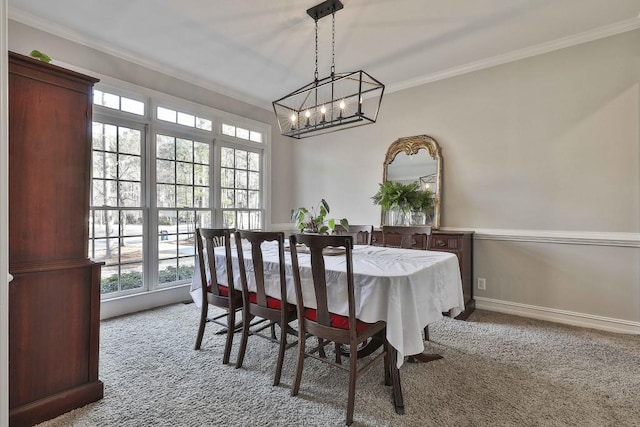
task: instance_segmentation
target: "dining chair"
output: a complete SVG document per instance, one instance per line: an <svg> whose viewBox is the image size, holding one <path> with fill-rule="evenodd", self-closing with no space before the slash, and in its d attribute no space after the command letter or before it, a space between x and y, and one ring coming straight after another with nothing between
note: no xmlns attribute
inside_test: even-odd
<svg viewBox="0 0 640 427"><path fill-rule="evenodd" d="M349 235L353 237L354 244L371 245L372 238L374 226L372 225L351 225L350 223L348 231L346 231L340 226L336 224L335 230L336 234L341 236L345 235Z"/></svg>
<svg viewBox="0 0 640 427"><path fill-rule="evenodd" d="M287 343L287 334L296 334L288 324L295 319L297 314L295 307L287 302L284 248L284 233L241 230L237 230L235 234L243 302L243 322L241 342L236 364L236 368L240 368L243 363L249 335L255 335L279 344L276 370L273 385L279 385L281 376L285 350L295 345L298 342ZM263 257L263 246L264 242L276 242L277 246L279 263L277 275L267 274L269 283L276 275L279 288L277 296L267 295ZM247 240L250 246L251 260L250 268L246 266L242 240ZM280 338L276 339L274 331L274 325L278 325L280 330ZM261 332L270 327L272 333L269 337ZM264 322L259 321L250 325L251 320L256 317L261 318ZM249 282L255 283L255 291L249 289Z"/></svg>
<svg viewBox="0 0 640 427"><path fill-rule="evenodd" d="M223 357L223 364L228 364L232 345L234 332L237 328L235 321L237 311L242 308L242 293L234 289L231 248L231 239L235 229L222 229L196 228L196 243L200 275L202 295L202 303L200 320L195 349L200 350L206 323L211 322L226 327L226 339ZM217 277L216 260L214 252L215 247L224 245L225 257L225 267L227 278L227 284L221 284ZM224 313L208 319L209 305L225 309ZM221 321L222 317L226 317L226 321Z"/></svg>
<svg viewBox="0 0 640 427"><path fill-rule="evenodd" d="M430 226L393 226L383 225L382 228L383 242L383 246L394 246L409 249L421 249L425 250L429 247L432 231Z"/></svg>
<svg viewBox="0 0 640 427"><path fill-rule="evenodd" d="M298 317L298 356L292 395L296 396L299 392L305 357L310 357L349 372L349 379L346 424L351 426L353 419L356 382L358 378L369 370L380 359L384 359L385 384L390 386L398 374L396 364L391 362L390 346L386 339L386 322L365 323L356 318L356 306L352 256L353 236L296 234L289 237ZM330 246L333 256L343 256L346 264L345 288L348 305L348 315L339 315L330 311L326 275L323 250ZM372 338L374 336L384 336L383 350L358 369L357 358L358 345ZM314 293L302 290L301 271L297 244L304 244L310 253L311 273ZM341 345L348 346L349 361L348 365L341 365L339 357L335 361L314 353L320 353L320 349L332 342L336 344L336 352ZM319 338L319 344L307 350L306 339L309 335ZM344 248L344 255L335 255L337 248ZM304 268L308 273L309 269L305 264Z"/></svg>
<svg viewBox="0 0 640 427"><path fill-rule="evenodd" d="M427 250L430 246L430 241L432 234L432 228L429 226L392 226L382 225L383 242L383 246L398 246L407 249L420 249ZM429 341L429 330L427 325L424 329L424 336L426 341ZM397 244L399 235L400 237L399 245Z"/></svg>

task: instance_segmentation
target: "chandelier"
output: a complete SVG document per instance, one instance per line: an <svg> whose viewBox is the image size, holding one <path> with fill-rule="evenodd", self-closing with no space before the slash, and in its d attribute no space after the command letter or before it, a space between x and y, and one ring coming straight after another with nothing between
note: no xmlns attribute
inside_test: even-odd
<svg viewBox="0 0 640 427"><path fill-rule="evenodd" d="M338 0L327 0L307 10L307 14L315 20L315 68L314 81L273 102L273 107L282 135L299 139L373 123L376 121L385 86L363 70L339 73L335 73L335 12L343 8L343 4ZM318 78L318 20L328 15L332 15L332 45L331 72L329 76L321 79ZM369 102L363 103L364 98Z"/></svg>

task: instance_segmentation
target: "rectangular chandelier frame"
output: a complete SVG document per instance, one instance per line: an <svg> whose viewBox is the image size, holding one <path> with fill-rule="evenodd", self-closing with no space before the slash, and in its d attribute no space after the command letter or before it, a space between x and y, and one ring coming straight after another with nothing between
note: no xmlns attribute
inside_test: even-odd
<svg viewBox="0 0 640 427"><path fill-rule="evenodd" d="M299 139L364 125L376 122L385 86L379 81L362 70L353 72L335 73L321 80L316 80L273 102L273 107L282 135Z"/></svg>

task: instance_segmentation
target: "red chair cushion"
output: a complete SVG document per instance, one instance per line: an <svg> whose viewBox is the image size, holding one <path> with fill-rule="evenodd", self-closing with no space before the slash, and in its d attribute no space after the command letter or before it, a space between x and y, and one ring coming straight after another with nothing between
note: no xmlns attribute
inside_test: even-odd
<svg viewBox="0 0 640 427"><path fill-rule="evenodd" d="M218 284L218 288L220 296L227 297L229 296L229 290L228 286ZM210 284L207 288L207 292L212 292L212 287ZM240 291L235 291L235 296L239 296Z"/></svg>
<svg viewBox="0 0 640 427"><path fill-rule="evenodd" d="M349 317L330 313L330 321L331 327L343 329L349 329ZM312 321L317 321L317 311L314 309L307 308L305 312L305 318L306 318ZM356 330L358 333L362 332L372 324L356 320Z"/></svg>
<svg viewBox="0 0 640 427"><path fill-rule="evenodd" d="M267 307L269 308L281 310L282 304L281 300L267 296ZM253 292L249 292L249 302L255 304L257 304L257 294Z"/></svg>

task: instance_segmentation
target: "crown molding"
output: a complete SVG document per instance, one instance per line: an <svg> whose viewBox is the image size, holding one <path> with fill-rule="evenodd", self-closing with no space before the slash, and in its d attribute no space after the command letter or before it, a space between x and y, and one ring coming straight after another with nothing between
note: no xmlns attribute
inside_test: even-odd
<svg viewBox="0 0 640 427"><path fill-rule="evenodd" d="M637 18L629 19L574 35L522 49L473 62L399 83L386 86L386 90L390 93L457 76L508 63L584 43L615 35L640 28L640 14Z"/></svg>
<svg viewBox="0 0 640 427"><path fill-rule="evenodd" d="M94 39L29 13L9 6L8 18L37 29L105 53L118 58L200 87L251 105L271 111L272 106L262 100L234 90L224 86L211 83L190 73L183 72L171 67L163 65L155 61L150 60L132 52L116 48L106 43Z"/></svg>

